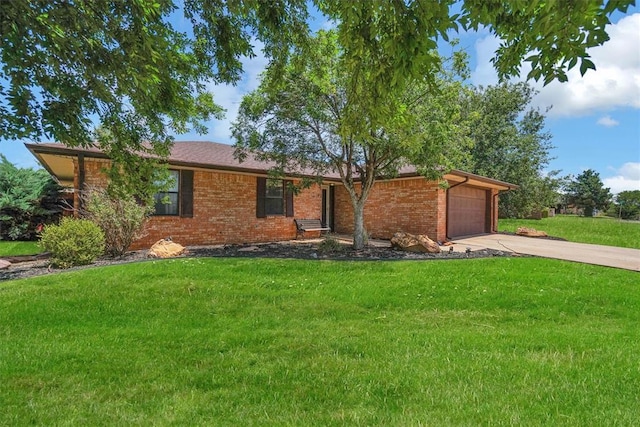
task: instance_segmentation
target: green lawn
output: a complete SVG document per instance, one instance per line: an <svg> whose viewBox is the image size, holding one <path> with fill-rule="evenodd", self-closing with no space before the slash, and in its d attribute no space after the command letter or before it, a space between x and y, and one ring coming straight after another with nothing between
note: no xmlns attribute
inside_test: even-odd
<svg viewBox="0 0 640 427"><path fill-rule="evenodd" d="M501 258L442 261L357 262L248 259L201 259L191 258L113 266L0 283L0 425L315 425L554 425L640 425L640 327L639 274L634 272L538 258Z"/></svg>
<svg viewBox="0 0 640 427"><path fill-rule="evenodd" d="M38 242L28 241L8 241L0 240L0 257L9 256L27 255L31 255L38 254L43 252L42 248L38 246Z"/></svg>
<svg viewBox="0 0 640 427"><path fill-rule="evenodd" d="M499 231L515 232L518 227L528 227L545 231L551 236L561 237L570 241L640 249L640 222L624 221L607 217L598 217L590 218L567 215L558 215L553 217L537 220L515 219L499 219Z"/></svg>

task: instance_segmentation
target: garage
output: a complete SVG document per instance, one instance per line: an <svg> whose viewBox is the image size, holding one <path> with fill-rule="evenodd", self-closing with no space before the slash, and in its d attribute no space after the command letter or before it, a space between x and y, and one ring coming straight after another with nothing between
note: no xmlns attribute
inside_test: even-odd
<svg viewBox="0 0 640 427"><path fill-rule="evenodd" d="M489 233L491 224L490 205L490 193L488 190L467 185L460 185L448 189L447 214L447 234L449 238Z"/></svg>

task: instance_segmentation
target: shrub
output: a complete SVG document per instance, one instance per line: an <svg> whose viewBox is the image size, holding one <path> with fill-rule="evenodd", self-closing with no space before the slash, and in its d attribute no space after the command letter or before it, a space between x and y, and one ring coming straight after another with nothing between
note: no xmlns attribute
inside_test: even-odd
<svg viewBox="0 0 640 427"><path fill-rule="evenodd" d="M325 254L336 253L343 251L345 249L345 245L341 244L339 241L332 237L326 237L318 246L318 251Z"/></svg>
<svg viewBox="0 0 640 427"><path fill-rule="evenodd" d="M131 195L112 196L107 190L100 188L90 188L83 196L84 205L83 216L90 220L100 227L105 235L105 245L106 253L110 256L121 256L126 252L135 239L142 237L144 225L149 213L149 208L141 204Z"/></svg>
<svg viewBox="0 0 640 427"><path fill-rule="evenodd" d="M60 217L62 212L60 196L61 187L55 183L49 174L44 170L38 170L19 168L10 163L4 156L0 153L0 240L37 240L37 226L41 223L56 223Z"/></svg>
<svg viewBox="0 0 640 427"><path fill-rule="evenodd" d="M46 225L43 229L41 236L40 245L47 251L51 253L52 263L55 267L66 268L78 265L86 265L95 261L98 257L104 253L104 234L98 226L89 220L64 217L58 225Z"/></svg>

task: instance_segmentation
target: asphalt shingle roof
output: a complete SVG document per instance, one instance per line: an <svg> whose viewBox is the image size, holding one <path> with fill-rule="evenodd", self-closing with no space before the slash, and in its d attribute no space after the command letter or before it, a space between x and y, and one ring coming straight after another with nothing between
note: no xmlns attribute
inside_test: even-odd
<svg viewBox="0 0 640 427"><path fill-rule="evenodd" d="M261 161L249 154L241 163L234 155L235 147L227 144L204 141L175 141L168 160L171 165L197 167L264 174L276 164L272 162ZM78 148L70 148L60 143L38 143L36 144L25 144L33 153L67 154L72 155L83 154L91 156L107 158L105 154L96 147ZM517 189L516 185L493 179L472 174L454 169L450 174L473 179L492 184ZM416 168L410 166L404 166L399 172L399 176L417 176ZM335 180L339 180L339 176L335 173L329 174L324 178ZM305 175L314 175L309 170Z"/></svg>

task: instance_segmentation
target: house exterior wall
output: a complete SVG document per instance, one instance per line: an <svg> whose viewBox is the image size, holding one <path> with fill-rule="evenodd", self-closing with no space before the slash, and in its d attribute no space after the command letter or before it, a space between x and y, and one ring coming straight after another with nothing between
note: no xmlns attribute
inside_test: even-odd
<svg viewBox="0 0 640 427"><path fill-rule="evenodd" d="M421 177L376 182L365 205L364 219L365 227L370 237L375 238L389 239L397 232L405 232L415 234L425 234L435 240L442 241L446 240L446 193L444 189L440 188L437 182L427 180ZM349 195L343 186L336 186L335 195L335 228L338 233L353 233L353 210Z"/></svg>
<svg viewBox="0 0 640 427"><path fill-rule="evenodd" d="M106 187L108 180L103 170L110 166L110 162L105 159L86 159L83 161L84 171L84 188L97 187ZM80 166L77 158L75 158L73 164L74 162L74 207L77 209L80 205L80 170Z"/></svg>
<svg viewBox="0 0 640 427"><path fill-rule="evenodd" d="M183 245L200 245L252 243L294 239L296 235L295 218L320 218L322 198L321 188L316 185L294 196L294 217L288 217L281 215L256 218L257 176L236 173L204 170L195 170L193 180L193 217L187 218L176 216L152 216L146 224L144 236L133 244L131 249L147 248L157 241L170 236L175 241ZM106 186L107 178L100 170L109 163L98 159L84 159L85 185ZM78 165L76 160L75 186L78 190ZM314 233L305 233L305 237L314 237Z"/></svg>
<svg viewBox="0 0 640 427"><path fill-rule="evenodd" d="M193 178L193 217L187 218L176 216L151 216L145 228L145 236L133 243L132 249L148 248L158 240L171 236L173 240L184 245L233 244L287 240L296 238L295 218L321 218L322 198L321 186L316 185L294 196L294 216L289 218L283 215L256 218L257 175L201 169L196 169ZM447 241L447 192L436 182L418 177L376 182L365 206L365 226L371 238L390 239L394 233L401 231L416 234L424 234L437 241ZM347 192L343 186L335 184L334 219L334 232L348 234L353 233L353 209ZM85 158L84 163L84 186L106 186L108 179L101 170L109 165L109 160ZM497 232L498 210L498 190L490 190L490 231ZM79 166L77 158L74 163L75 172L74 185L79 190ZM319 233L306 232L304 238L317 237ZM77 190L74 197L75 206L79 206Z"/></svg>
<svg viewBox="0 0 640 427"><path fill-rule="evenodd" d="M146 230L148 234L136 243L135 247L148 247L159 239L171 236L173 240L184 245L198 245L252 243L295 239L296 235L295 218L319 218L321 207L321 190L317 185L294 196L294 217L279 215L256 218L256 176L221 172L196 170L194 174L193 201L193 218L182 218L175 216L152 216L147 225Z"/></svg>

